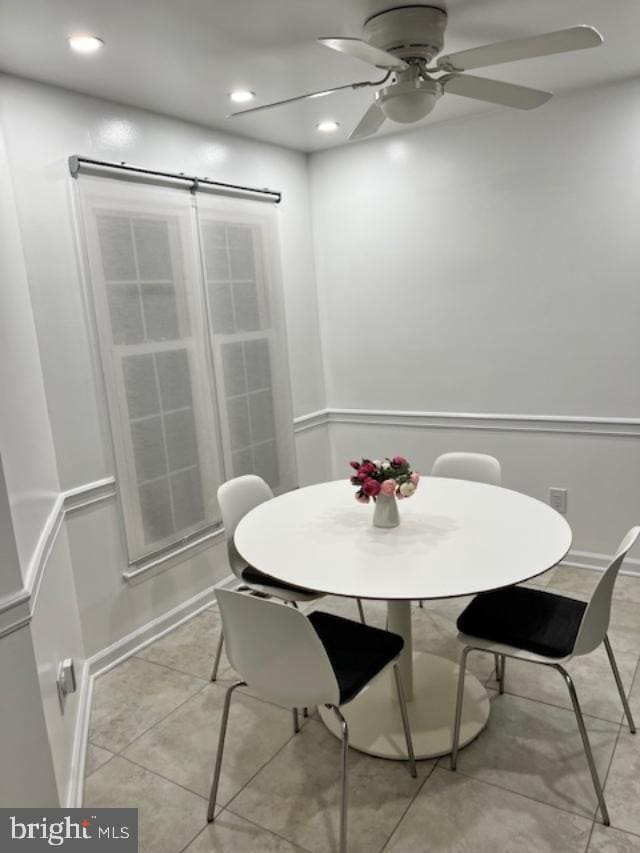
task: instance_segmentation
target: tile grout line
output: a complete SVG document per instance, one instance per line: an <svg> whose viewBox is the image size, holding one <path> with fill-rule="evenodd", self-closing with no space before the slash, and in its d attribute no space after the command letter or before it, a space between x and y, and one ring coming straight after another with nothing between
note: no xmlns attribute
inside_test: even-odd
<svg viewBox="0 0 640 853"><path fill-rule="evenodd" d="M268 833L286 842L304 853L313 853L309 849L296 842L293 841L280 833L262 826L255 821L243 815L239 815L226 806L220 809L221 810L216 817L216 820L223 812L227 812L231 815L250 824L256 828Z"/></svg>
<svg viewBox="0 0 640 853"><path fill-rule="evenodd" d="M394 826L383 845L380 849L379 853L384 853L384 851L388 846L393 836L406 816L409 810L435 771L436 769L438 760L435 760L432 765L431 768L403 811L400 817Z"/></svg>
<svg viewBox="0 0 640 853"><path fill-rule="evenodd" d="M247 781L227 802L223 807L228 810L233 814L239 817L243 817L243 815L236 814L230 807L234 801L251 782L255 779L257 775L271 763L292 741L296 737L300 734L304 727L312 722L310 717L305 724L301 727L300 732L292 734L278 750L262 765L258 769ZM255 823L261 828L265 829L267 828Z"/></svg>
<svg viewBox="0 0 640 853"><path fill-rule="evenodd" d="M451 773L457 773L473 781L488 785L499 790L504 791L554 809L565 814L575 816L593 822L596 807L594 805L593 814L590 812L582 813L568 809L554 803L550 803L527 794L506 787L490 781L477 777L465 772L458 767L454 772L442 764L438 766L446 772Z"/></svg>
<svg viewBox="0 0 640 853"><path fill-rule="evenodd" d="M155 770L152 770L135 760L123 755L119 755L118 757L127 762L153 775L182 789L186 792L196 796L201 799L206 803L208 802L207 797L179 782Z"/></svg>
<svg viewBox="0 0 640 853"><path fill-rule="evenodd" d="M623 729L627 727L626 717L623 715L622 721L619 727L616 739L602 784L603 793L606 801L606 786L620 740ZM633 686L636 681L640 667L640 661L639 661L634 672L629 690L628 699L630 699ZM597 821L594 815L594 827L596 822L601 823L601 821ZM596 816L598 812L598 809L596 809ZM614 828L621 829L618 827L612 827Z"/></svg>
<svg viewBox="0 0 640 853"><path fill-rule="evenodd" d="M185 704L191 699L196 697L206 689L207 685L205 682L205 684L192 694L191 694L177 705L170 711L141 732L136 735L133 739L115 753L115 755L119 756L134 743L138 741L143 736L148 733L160 723L165 720ZM101 745L93 741L97 747Z"/></svg>

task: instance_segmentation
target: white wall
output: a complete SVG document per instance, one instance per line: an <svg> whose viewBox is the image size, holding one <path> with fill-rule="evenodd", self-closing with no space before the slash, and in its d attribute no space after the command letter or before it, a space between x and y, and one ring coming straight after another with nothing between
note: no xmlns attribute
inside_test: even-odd
<svg viewBox="0 0 640 853"><path fill-rule="evenodd" d="M70 696L63 715L58 701L56 683L59 662L65 658L74 659L80 683L84 665L84 652L69 550L64 529L57 536L60 488L37 339L14 200L12 180L3 135L0 128L0 370L0 454L3 460L10 513L0 535L0 598L11 593L31 597L24 607L33 618L30 625L0 638L0 658L7 669L0 677L4 686L2 740L12 741L11 748L24 750L25 771L13 780L0 778L0 787L7 797L13 789L13 805L53 805L52 795L44 796L53 759L59 800L65 803L72 776L71 758L78 717L78 694ZM17 550L16 572L11 572L12 562L5 550L15 538ZM42 739L48 736L50 743L41 757L41 766L34 762L36 748L42 751ZM3 754L0 764L13 773L16 762ZM42 782L32 782L32 793L27 796L28 770L34 778L42 776ZM7 623L14 620L18 607L6 612ZM32 737L35 746L26 748L24 740ZM46 734L37 729L46 722ZM36 703L30 711L24 705Z"/></svg>
<svg viewBox="0 0 640 853"><path fill-rule="evenodd" d="M0 456L0 685L0 807L41 807L58 805L58 794L40 693L30 627L28 601L21 591L22 582L19 558L3 468L3 460Z"/></svg>
<svg viewBox="0 0 640 853"><path fill-rule="evenodd" d="M148 167L204 175L224 181L281 189L284 197L279 209L285 304L288 330L294 414L299 415L325 406L310 223L307 162L304 155L234 137L169 118L12 77L0 77L0 106L15 192L28 280L36 323L61 486L63 491L114 475L112 452L104 415L101 381L89 332L74 243L71 180L66 163L69 155L80 154ZM229 572L222 543L135 585L122 580L126 561L117 506L112 498L67 517L67 525L87 656L91 656L211 586Z"/></svg>
<svg viewBox="0 0 640 853"><path fill-rule="evenodd" d="M545 499L548 486L567 486L575 549L610 554L628 526L638 522L640 506L640 384L636 378L640 355L640 291L638 287L640 200L640 84L634 81L557 99L529 115L505 110L431 126L421 130L313 155L311 159L313 216L329 409L571 416L635 419L634 438L590 437L532 431L526 418L519 432L484 430L402 429L378 418L386 426L363 428L362 424L331 426L335 474L346 472L344 461L358 453L404 452L409 444L426 471L437 452L454 447L491 450L503 458L507 484Z"/></svg>
<svg viewBox="0 0 640 853"><path fill-rule="evenodd" d="M39 350L28 287L22 246L4 137L0 126L0 280L0 453L3 457L5 473L22 572L25 576L32 562L41 532L59 491L57 469L40 363ZM0 595L2 591L2 580L0 576Z"/></svg>

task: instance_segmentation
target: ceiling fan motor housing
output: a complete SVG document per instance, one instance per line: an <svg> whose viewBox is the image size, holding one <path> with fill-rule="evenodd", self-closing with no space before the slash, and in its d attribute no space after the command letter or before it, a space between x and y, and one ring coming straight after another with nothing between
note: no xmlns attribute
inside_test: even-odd
<svg viewBox="0 0 640 853"><path fill-rule="evenodd" d="M435 56L442 51L444 43L444 33L447 21L447 13L438 7L422 5L411 5L390 9L377 14L368 19L363 27L366 41L373 46L389 52L403 59L420 58L429 62Z"/></svg>

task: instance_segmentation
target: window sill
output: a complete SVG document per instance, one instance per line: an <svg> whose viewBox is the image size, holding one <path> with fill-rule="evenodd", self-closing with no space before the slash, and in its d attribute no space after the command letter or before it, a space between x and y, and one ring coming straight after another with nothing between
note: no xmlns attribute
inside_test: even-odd
<svg viewBox="0 0 640 853"><path fill-rule="evenodd" d="M122 573L123 577L128 583L135 584L142 582L195 556L224 540L224 528L220 525L212 529L207 530L185 542L178 543L162 552L143 559L129 565Z"/></svg>

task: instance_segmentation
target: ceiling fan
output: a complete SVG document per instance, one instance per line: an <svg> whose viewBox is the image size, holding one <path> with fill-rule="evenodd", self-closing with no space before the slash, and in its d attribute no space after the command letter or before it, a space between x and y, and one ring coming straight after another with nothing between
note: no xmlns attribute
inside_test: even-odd
<svg viewBox="0 0 640 853"><path fill-rule="evenodd" d="M447 14L442 8L425 5L411 5L389 9L371 17L364 23L364 39L341 37L319 38L318 42L329 48L364 61L387 72L380 80L356 82L298 96L232 113L230 118L250 114L302 100L319 98L344 89L378 88L373 102L349 138L360 139L374 134L386 119L401 123L411 123L421 119L431 112L440 96L448 93L519 109L532 109L542 105L552 97L552 93L464 73L472 69L598 46L603 40L599 32L590 26L577 26L544 34L495 43L439 56L443 48Z"/></svg>

